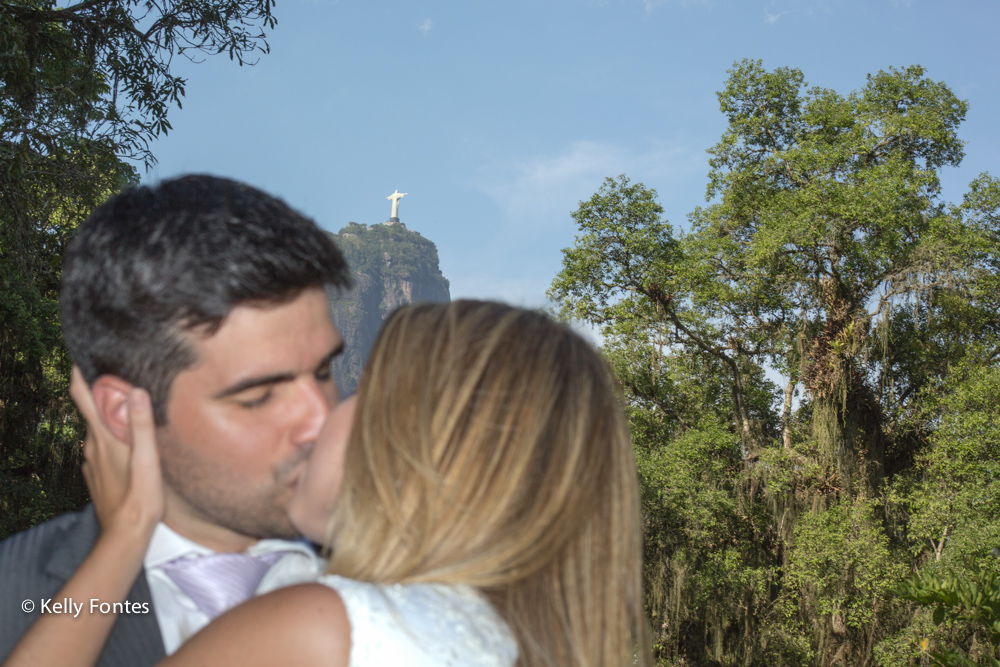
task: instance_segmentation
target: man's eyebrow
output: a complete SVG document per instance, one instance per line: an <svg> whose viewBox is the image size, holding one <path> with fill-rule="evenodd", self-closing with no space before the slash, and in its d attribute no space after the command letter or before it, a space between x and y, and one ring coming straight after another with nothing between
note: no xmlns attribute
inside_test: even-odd
<svg viewBox="0 0 1000 667"><path fill-rule="evenodd" d="M330 365L336 357L340 355L344 350L344 343L342 341L327 354L316 367L318 369L323 368Z"/></svg>
<svg viewBox="0 0 1000 667"><path fill-rule="evenodd" d="M292 381L295 377L295 373L278 373L270 375L247 378L227 388L216 394L215 398L220 399L235 395L250 389L262 386ZM322 368L332 363L333 359L343 352L344 346L343 341L322 359L316 368Z"/></svg>
<svg viewBox="0 0 1000 667"><path fill-rule="evenodd" d="M279 373L277 374L248 378L237 383L223 390L214 397L220 399L235 395L250 389L261 386L292 381L295 376L293 373Z"/></svg>

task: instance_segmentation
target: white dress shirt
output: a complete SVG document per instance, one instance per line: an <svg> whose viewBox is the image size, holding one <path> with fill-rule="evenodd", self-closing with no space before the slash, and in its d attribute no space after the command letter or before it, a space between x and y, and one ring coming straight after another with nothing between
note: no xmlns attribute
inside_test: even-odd
<svg viewBox="0 0 1000 667"><path fill-rule="evenodd" d="M166 574L161 566L182 557L211 555L213 551L178 534L161 522L156 528L144 559L144 565L154 608L167 655L174 653L183 643L206 625L210 619ZM263 594L283 587L316 580L323 570L323 562L306 541L290 541L275 539L264 539L247 548L246 554L258 556L279 551L288 551L267 572L256 590L256 594Z"/></svg>

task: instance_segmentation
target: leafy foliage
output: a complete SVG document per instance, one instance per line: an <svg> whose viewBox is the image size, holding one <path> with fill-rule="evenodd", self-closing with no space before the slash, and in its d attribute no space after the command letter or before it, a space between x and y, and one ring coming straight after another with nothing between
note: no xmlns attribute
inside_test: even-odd
<svg viewBox="0 0 1000 667"><path fill-rule="evenodd" d="M404 224L383 224L365 225L352 222L339 231L335 238L353 271L369 275L385 275L394 279L405 279L417 276L438 276L436 281L447 290L448 282L440 273L436 245L418 233L407 229Z"/></svg>
<svg viewBox="0 0 1000 667"><path fill-rule="evenodd" d="M170 0L153 3L130 0L88 0L61 8L52 0L7 0L0 4L0 50L3 60L4 84L0 104L3 126L0 141L42 155L63 151L81 141L101 143L114 154L144 161L148 166L153 160L148 140L170 130L167 112L183 96L185 80L169 71L173 56L226 53L241 64L256 51L268 51L263 28L275 27L271 0Z"/></svg>
<svg viewBox="0 0 1000 667"><path fill-rule="evenodd" d="M0 497L0 537L83 503L86 497L76 458L80 424L66 393L70 364L59 331L57 299L62 253L78 222L110 195L139 177L125 158L153 164L150 141L170 130L168 111L183 97L185 80L171 73L172 58L227 53L242 64L256 52L267 52L263 29L275 26L271 0L171 0L151 3L134 0L87 0L59 8L52 0L1 0L0 7L0 292Z"/></svg>
<svg viewBox="0 0 1000 667"><path fill-rule="evenodd" d="M1000 183L985 173L975 180L960 205L940 201L939 169L960 163L964 146L957 133L967 105L918 66L871 74L862 88L846 95L806 85L801 71L787 68L766 71L758 60L736 63L718 99L729 126L710 154L707 203L690 214L690 231L677 232L663 217L654 191L623 176L611 178L572 214L581 230L549 292L564 317L583 319L601 327L605 352L623 386L643 485L647 527L647 604L664 664L907 665L926 620L895 592L911 573L944 560L972 563L1000 533L993 491L995 455L987 399L1000 395L992 384L997 360Z"/></svg>
<svg viewBox="0 0 1000 667"><path fill-rule="evenodd" d="M71 362L62 339L59 321L58 297L62 256L76 226L94 206L133 178L134 172L115 161L105 165L91 165L87 178L79 181L74 193L46 179L21 178L18 184L29 191L18 202L17 211L0 203L0 350L0 517L0 536L7 535L85 503L87 496L79 470L79 443L82 439L82 425L68 395ZM19 216L25 216L31 223L16 228ZM79 169L86 170L84 157L77 157Z"/></svg>
<svg viewBox="0 0 1000 667"><path fill-rule="evenodd" d="M1000 667L1000 660L995 659L1000 642L1000 574L994 571L984 571L979 569L970 577L961 576L952 571L937 575L926 573L904 582L900 589L902 597L915 601L923 606L933 608L933 621L935 625L962 623L972 626L974 634L984 634L989 646L988 652L981 649L977 652L982 654L977 661L964 656L954 649L942 652L931 651L930 655L937 664L947 667L975 667L981 665L992 667Z"/></svg>

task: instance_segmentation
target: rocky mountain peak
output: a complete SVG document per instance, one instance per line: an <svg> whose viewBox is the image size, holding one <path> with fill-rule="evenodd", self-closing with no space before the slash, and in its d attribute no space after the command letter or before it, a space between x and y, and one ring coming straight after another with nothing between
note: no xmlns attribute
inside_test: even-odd
<svg viewBox="0 0 1000 667"><path fill-rule="evenodd" d="M344 339L345 351L334 363L334 374L342 397L354 393L361 372L382 322L395 309L405 304L425 301L440 302L450 301L449 282L441 273L435 244L399 222L368 225L351 222L332 237L348 261L355 284L352 290L333 297L331 301L334 320Z"/></svg>

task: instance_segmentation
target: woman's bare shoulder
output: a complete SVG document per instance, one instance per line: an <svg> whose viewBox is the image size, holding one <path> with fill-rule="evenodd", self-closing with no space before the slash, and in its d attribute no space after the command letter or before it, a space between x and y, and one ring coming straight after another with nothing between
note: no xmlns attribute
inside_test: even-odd
<svg viewBox="0 0 1000 667"><path fill-rule="evenodd" d="M297 667L347 667L350 654L350 626L345 606L339 594L329 587L318 584L303 584L278 590L253 599L221 616L190 640L162 664L171 667L190 667L196 665L231 665L235 667L254 667L258 665L291 664Z"/></svg>

